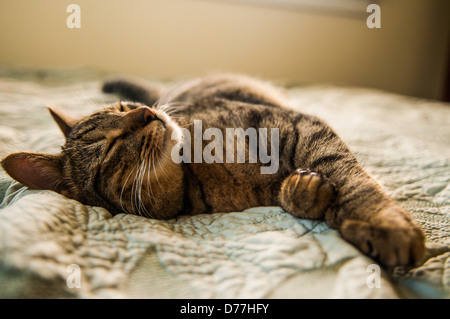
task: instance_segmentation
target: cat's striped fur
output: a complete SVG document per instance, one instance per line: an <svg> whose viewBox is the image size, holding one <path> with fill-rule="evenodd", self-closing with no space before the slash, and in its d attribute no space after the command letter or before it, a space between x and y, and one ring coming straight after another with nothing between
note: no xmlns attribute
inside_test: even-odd
<svg viewBox="0 0 450 319"><path fill-rule="evenodd" d="M32 188L51 189L87 204L103 206L113 213L127 212L155 218L167 219L182 213L196 214L201 213L239 211L255 206L279 205L294 216L313 219L324 218L330 227L339 229L343 237L363 251L386 265L400 265L417 262L422 258L424 251L424 237L421 230L406 211L391 199L380 186L360 165L355 157L332 129L319 119L287 108L282 92L268 84L244 76L228 75L214 75L193 80L164 92L159 86L123 79L108 81L102 86L105 92L116 93L133 102L120 102L78 121L69 120L55 111L51 112L68 139L60 155L16 153L5 158L2 163L6 171L20 182ZM190 163L174 164L170 157L170 150L181 138L180 127L189 129L192 134L194 120L202 120L203 129L211 127L220 129L225 137L226 128L279 128L279 168L275 174L264 175L260 173L261 163ZM173 133L179 140L170 140ZM210 142L203 140L203 147Z"/></svg>

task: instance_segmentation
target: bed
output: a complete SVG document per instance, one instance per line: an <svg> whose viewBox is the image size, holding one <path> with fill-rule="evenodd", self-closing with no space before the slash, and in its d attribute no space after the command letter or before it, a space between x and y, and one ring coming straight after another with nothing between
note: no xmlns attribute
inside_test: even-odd
<svg viewBox="0 0 450 319"><path fill-rule="evenodd" d="M341 239L338 232L329 228L324 222L298 219L286 213L280 207L255 207L242 212L206 214L179 217L164 221L123 214L113 216L103 208L86 206L50 191L29 190L8 177L4 171L0 170L0 298L9 298L271 298L450 298L450 105L442 103L403 96L371 89L330 85L301 85L288 87L292 107L319 116L329 123L347 143L370 173L376 177L399 203L410 211L426 233L426 257L420 265L413 267L379 268L375 262ZM74 115L84 115L118 99L100 92L100 83L108 74L85 68L54 70L41 69L37 70L0 67L0 158L14 151L58 152L65 139L45 108L50 104Z"/></svg>

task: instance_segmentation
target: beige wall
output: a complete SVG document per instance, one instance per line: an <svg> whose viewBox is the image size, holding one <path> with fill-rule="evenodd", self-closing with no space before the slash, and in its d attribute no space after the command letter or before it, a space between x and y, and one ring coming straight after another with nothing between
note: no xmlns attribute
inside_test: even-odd
<svg viewBox="0 0 450 319"><path fill-rule="evenodd" d="M360 19L266 6L258 6L200 0L130 0L126 1L76 0L0 0L0 63L24 66L61 66L86 65L122 73L161 78L193 76L212 71L231 71L247 73L269 79L290 80L302 83L336 83L380 88L404 94L437 99L442 93L446 65L449 28L450 0L380 0L381 12L381 29L368 29L365 22L366 13ZM81 29L66 28L66 8L71 2L81 6Z"/></svg>

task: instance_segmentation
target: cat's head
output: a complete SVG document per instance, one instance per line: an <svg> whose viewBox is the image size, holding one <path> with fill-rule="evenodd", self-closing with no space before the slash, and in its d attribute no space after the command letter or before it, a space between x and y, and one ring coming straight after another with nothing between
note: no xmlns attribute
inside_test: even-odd
<svg viewBox="0 0 450 319"><path fill-rule="evenodd" d="M2 162L2 166L9 175L22 184L32 189L51 190L89 205L105 207L112 213L124 212L156 218L165 218L172 217L181 209L183 192L182 188L183 178L182 168L171 160L171 150L181 139L182 134L176 123L161 109L148 107L141 104L128 102L118 102L79 120L74 120L54 110L48 109L66 137L66 142L60 154L51 154L20 152L8 155Z"/></svg>

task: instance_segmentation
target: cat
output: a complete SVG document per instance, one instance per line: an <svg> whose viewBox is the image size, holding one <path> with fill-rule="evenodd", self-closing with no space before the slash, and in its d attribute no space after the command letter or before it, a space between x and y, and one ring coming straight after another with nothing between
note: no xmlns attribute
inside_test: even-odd
<svg viewBox="0 0 450 319"><path fill-rule="evenodd" d="M349 149L331 128L320 119L288 108L288 100L283 90L267 82L241 75L220 74L201 77L185 82L166 91L159 85L126 78L111 79L103 84L103 92L117 94L131 102L117 102L81 119L73 119L49 107L50 113L67 139L60 154L20 152L8 155L2 162L2 166L11 177L29 188L52 190L87 205L103 206L113 214L127 213L160 219L169 219L181 214L192 214L241 211L251 207L278 205L297 218L324 219L331 228L338 229L343 238L385 266L411 265L420 262L424 254L424 234L409 213L387 195L378 182L366 172ZM262 174L260 170L263 165L261 161L249 162L249 136L244 145L236 143L236 148L243 147L247 150L245 163L215 162L176 162L172 160L173 150L185 145L183 130L191 133L191 139L195 136L193 121L201 121L203 128L216 128L225 134L227 128L276 128L278 133L279 164L274 174ZM203 147L211 141L202 140ZM269 143L275 137L267 136Z"/></svg>

